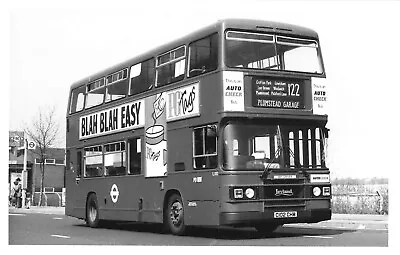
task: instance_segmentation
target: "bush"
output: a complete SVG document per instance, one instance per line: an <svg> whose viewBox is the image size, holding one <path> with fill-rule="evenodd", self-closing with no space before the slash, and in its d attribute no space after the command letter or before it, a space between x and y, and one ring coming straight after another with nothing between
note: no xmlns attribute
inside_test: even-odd
<svg viewBox="0 0 400 255"><path fill-rule="evenodd" d="M332 213L355 214L388 214L388 184L377 185L377 184L342 184L338 185L332 185ZM376 193L379 192L380 196ZM381 203L381 198L383 200Z"/></svg>

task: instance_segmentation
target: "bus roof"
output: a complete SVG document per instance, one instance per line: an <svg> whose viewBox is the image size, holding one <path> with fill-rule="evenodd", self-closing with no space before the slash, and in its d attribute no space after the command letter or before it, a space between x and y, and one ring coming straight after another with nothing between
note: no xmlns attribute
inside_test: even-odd
<svg viewBox="0 0 400 255"><path fill-rule="evenodd" d="M86 77L75 82L71 85L71 89L87 84L107 75L128 67L133 64L140 62L168 51L180 46L202 38L212 33L221 31L222 32L227 29L247 30L265 32L271 32L275 34L290 35L296 35L307 38L318 40L318 34L313 30L305 27L278 22L246 19L222 19L208 26L175 40L158 47L145 53L129 59L120 63L105 69L92 75Z"/></svg>

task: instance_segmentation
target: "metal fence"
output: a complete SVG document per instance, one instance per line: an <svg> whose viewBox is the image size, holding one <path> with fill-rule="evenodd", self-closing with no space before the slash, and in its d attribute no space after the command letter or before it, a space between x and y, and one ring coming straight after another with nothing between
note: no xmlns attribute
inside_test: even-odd
<svg viewBox="0 0 400 255"><path fill-rule="evenodd" d="M50 191L47 189L41 194L43 194L42 199L42 205L45 206L59 206L57 207L65 206L65 189L64 187L62 192L58 192ZM39 203L40 196L40 192L35 192L32 198L32 205L38 205Z"/></svg>

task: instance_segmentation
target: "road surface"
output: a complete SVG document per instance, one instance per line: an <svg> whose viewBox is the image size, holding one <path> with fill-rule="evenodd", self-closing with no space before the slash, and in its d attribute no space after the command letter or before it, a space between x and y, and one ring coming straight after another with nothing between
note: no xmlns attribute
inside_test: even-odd
<svg viewBox="0 0 400 255"><path fill-rule="evenodd" d="M159 225L155 224L146 224L124 223L113 224L104 228L93 229L86 226L84 221L63 215L32 213L25 213L9 212L9 245L29 245L33 244L48 245L148 245L167 246L171 245L188 246L262 246L375 246L384 247L388 246L388 229L343 229L320 225L312 227L300 225L290 225L281 227L269 237L261 236L252 228L241 229L229 228L202 228L198 227L190 228L186 236L175 236L168 234L163 234Z"/></svg>

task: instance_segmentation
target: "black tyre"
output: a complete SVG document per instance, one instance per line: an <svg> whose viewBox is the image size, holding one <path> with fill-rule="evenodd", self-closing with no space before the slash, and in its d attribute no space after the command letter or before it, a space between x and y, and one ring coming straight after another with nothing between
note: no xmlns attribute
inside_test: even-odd
<svg viewBox="0 0 400 255"><path fill-rule="evenodd" d="M98 203L97 198L95 194L91 194L88 198L86 206L86 222L87 226L94 228L98 227L99 225L100 220L99 219L99 214Z"/></svg>
<svg viewBox="0 0 400 255"><path fill-rule="evenodd" d="M262 223L255 225L256 230L261 234L266 235L268 235L275 231L280 225L278 225L271 223L270 224L266 223Z"/></svg>
<svg viewBox="0 0 400 255"><path fill-rule="evenodd" d="M166 226L166 227L172 234L177 235L183 235L185 231L184 216L184 211L183 204L181 196L177 194L173 194L173 195L169 197L167 206L165 212L164 222Z"/></svg>

